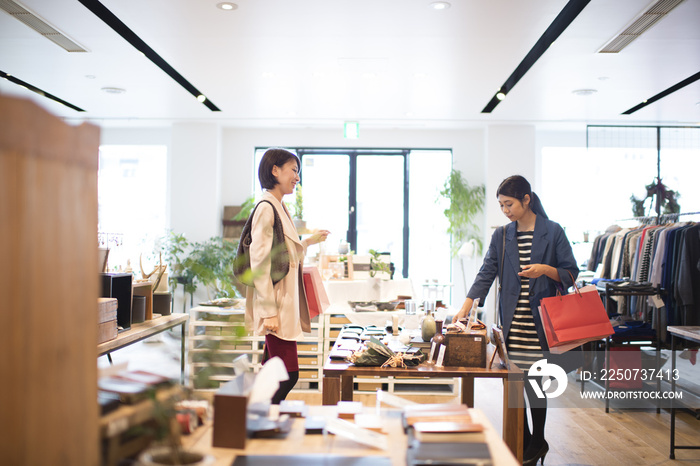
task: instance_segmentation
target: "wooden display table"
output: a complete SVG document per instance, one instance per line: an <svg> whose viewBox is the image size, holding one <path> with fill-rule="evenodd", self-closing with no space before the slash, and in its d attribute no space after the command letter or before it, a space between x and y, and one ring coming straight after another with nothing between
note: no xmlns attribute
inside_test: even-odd
<svg viewBox="0 0 700 466"><path fill-rule="evenodd" d="M181 383L184 384L185 370L185 353L186 325L189 318L188 314L172 314L172 315L156 317L143 323L133 324L131 328L119 334L116 339L102 343L97 346L98 356L104 355L150 337L157 334L180 325L182 326L181 352Z"/></svg>
<svg viewBox="0 0 700 466"><path fill-rule="evenodd" d="M208 453L216 458L215 466L230 466L237 455L315 455L319 454L349 456L353 457L372 456L389 457L393 466L406 466L407 437L404 432L401 419L401 412L394 409L382 409L380 413L383 432L389 436L390 449L386 451L372 448L336 435L310 434L305 435L304 418L296 418L291 431L284 439L266 438L256 438L247 440L245 449L212 448L212 439L213 429L210 423L197 429L189 438L184 436L183 440L188 448L203 453ZM474 421L484 426L486 439L495 466L514 466L519 464L481 410L473 409L472 414ZM321 416L332 418L337 416L336 406L309 406L308 416ZM366 413L374 413L375 409L364 407ZM280 465L285 464L285 458L280 458ZM272 406L272 410L279 407Z"/></svg>
<svg viewBox="0 0 700 466"><path fill-rule="evenodd" d="M700 327L694 326L668 326L667 331L671 333L672 339L671 345L672 353L672 373L675 374L676 368L676 339L680 338L695 342L700 343ZM671 411L670 440L670 459L675 459L675 449L696 449L700 450L700 445L689 445L679 446L675 444L675 423L676 411L674 398L671 398ZM671 376L671 393L676 393L676 378Z"/></svg>
<svg viewBox="0 0 700 466"><path fill-rule="evenodd" d="M474 404L474 378L503 378L504 389L503 394L503 439L515 456L522 461L523 450L524 402L523 394L524 386L523 372L516 368L509 370L498 368L489 369L476 367L440 367L433 365L422 364L416 367L401 368L361 367L343 361L333 361L328 358L323 369L322 397L324 405L334 405L339 401L352 401L353 397L354 376L377 376L444 378L462 378L462 402L472 408Z"/></svg>

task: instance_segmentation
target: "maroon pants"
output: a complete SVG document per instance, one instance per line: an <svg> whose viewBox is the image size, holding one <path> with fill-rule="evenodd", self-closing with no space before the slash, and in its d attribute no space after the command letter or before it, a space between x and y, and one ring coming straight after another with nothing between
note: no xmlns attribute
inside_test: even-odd
<svg viewBox="0 0 700 466"><path fill-rule="evenodd" d="M297 345L296 341L290 341L281 339L276 336L268 333L265 337L265 350L263 358L263 364L269 359L276 356L280 357L284 363L288 373L299 370L299 366L297 349Z"/></svg>

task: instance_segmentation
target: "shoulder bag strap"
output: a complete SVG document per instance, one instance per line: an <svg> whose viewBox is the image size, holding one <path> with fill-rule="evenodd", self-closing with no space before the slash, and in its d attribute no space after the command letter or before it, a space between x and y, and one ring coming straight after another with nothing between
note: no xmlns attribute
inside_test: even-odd
<svg viewBox="0 0 700 466"><path fill-rule="evenodd" d="M496 325L500 328L500 315L499 311L500 303L500 296L502 288L502 277L504 261L505 251L505 224L502 228L503 232L501 258L499 272L497 277L498 281L496 296L496 304L495 317L494 321Z"/></svg>

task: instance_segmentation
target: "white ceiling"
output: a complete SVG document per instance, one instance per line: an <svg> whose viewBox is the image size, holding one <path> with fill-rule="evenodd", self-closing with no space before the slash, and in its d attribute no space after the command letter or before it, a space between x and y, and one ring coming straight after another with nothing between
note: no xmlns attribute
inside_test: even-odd
<svg viewBox="0 0 700 466"><path fill-rule="evenodd" d="M0 79L0 93L31 97L55 114L77 121L90 120L104 126L157 124L185 120L218 121L227 126L333 127L346 120L357 120L362 127L451 128L504 122L693 125L700 124L700 80L627 117L621 113L700 71L700 0L687 0L619 54L599 54L595 52L650 5L649 0L593 0L490 115L480 112L565 5L567 0L450 0L451 8L439 12L430 7L430 0L234 0L238 9L224 12L216 7L218 0L101 0L110 10L222 111L217 113L208 109L76 0L22 0L18 2L90 51L86 53L69 53L0 10L0 69L88 111L82 114ZM583 98L572 93L573 89L595 89L599 92ZM125 94L113 95L100 91L104 87L124 88Z"/></svg>

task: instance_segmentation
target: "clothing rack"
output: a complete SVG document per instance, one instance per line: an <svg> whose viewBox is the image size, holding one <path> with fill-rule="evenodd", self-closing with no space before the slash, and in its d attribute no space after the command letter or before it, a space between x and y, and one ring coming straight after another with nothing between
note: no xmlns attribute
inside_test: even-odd
<svg viewBox="0 0 700 466"><path fill-rule="evenodd" d="M615 222L630 221L637 221L641 223L650 224L647 222L655 221L655 224L659 224L670 222L677 222L680 216L691 215L700 215L700 212L686 212L682 213L676 213L660 214L652 216L633 217L625 219L619 219Z"/></svg>

